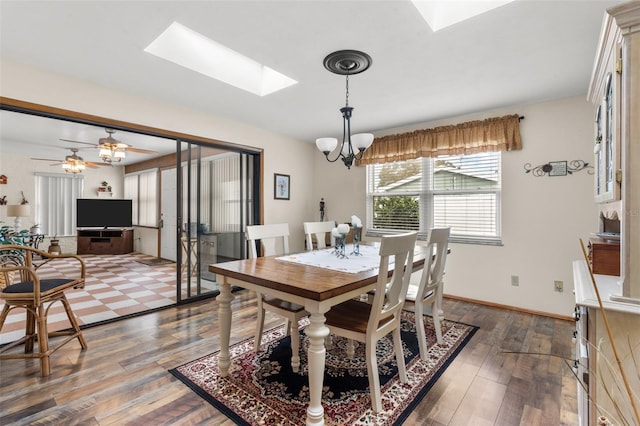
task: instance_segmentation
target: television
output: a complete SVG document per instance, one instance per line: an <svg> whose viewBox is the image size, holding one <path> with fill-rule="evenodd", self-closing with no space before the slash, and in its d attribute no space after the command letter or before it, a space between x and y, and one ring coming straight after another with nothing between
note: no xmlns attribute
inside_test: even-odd
<svg viewBox="0 0 640 426"><path fill-rule="evenodd" d="M77 205L76 216L78 228L127 228L132 227L132 200L128 199L77 199Z"/></svg>

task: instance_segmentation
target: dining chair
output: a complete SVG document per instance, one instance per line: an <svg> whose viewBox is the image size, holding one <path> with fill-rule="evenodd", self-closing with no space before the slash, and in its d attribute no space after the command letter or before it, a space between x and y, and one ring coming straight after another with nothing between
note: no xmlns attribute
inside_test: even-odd
<svg viewBox="0 0 640 426"><path fill-rule="evenodd" d="M448 250L448 243L450 232L450 227L434 228L430 230L429 236L425 243L418 241L418 245L425 245L425 263L419 281L411 281L407 292L405 308L413 307L414 315L421 360L428 360L426 335L423 316L429 307L432 316L438 344L443 344L441 324L441 296L443 289L443 279Z"/></svg>
<svg viewBox="0 0 640 426"><path fill-rule="evenodd" d="M4 304L0 317L0 332L10 312L15 309L26 309L25 336L6 345L0 351L0 359L36 358L40 360L40 371L42 378L51 374L50 355L76 337L83 351L87 349L87 344L64 292L73 288L84 288L86 273L85 263L79 256L68 254L55 255L31 247L19 245L0 245L0 299ZM48 332L47 323L48 312L52 304L58 301L62 303L71 326L71 330ZM64 265L70 276L52 278L44 278L45 265L62 261L69 262ZM54 347L49 347L49 337L68 336L64 340L57 342ZM24 353L7 353L11 349L23 342L25 346ZM34 343L37 339L38 351L34 353ZM39 260L36 264L33 258L36 254Z"/></svg>
<svg viewBox="0 0 640 426"><path fill-rule="evenodd" d="M376 342L391 332L393 336L393 343L400 381L406 383L407 377L400 331L401 324L400 315L405 301L412 270L413 256L417 232L382 237L379 251L380 261L375 293L371 303L354 299L348 300L333 307L326 313L326 324L333 334L364 343L369 384L373 411L377 413L382 410L381 394L376 355ZM388 278L390 257L394 257L394 269L391 279ZM347 350L347 356L353 356L352 350Z"/></svg>
<svg viewBox="0 0 640 426"><path fill-rule="evenodd" d="M304 222L303 225L306 238L306 248L308 251L312 251L314 247L313 242L314 235L317 243L316 248L318 249L322 249L326 248L326 237L328 233L331 237L331 245L333 246L334 242L334 238L331 234L331 232L336 225L334 221L323 221L321 222Z"/></svg>
<svg viewBox="0 0 640 426"><path fill-rule="evenodd" d="M291 365L294 372L298 372L300 363L299 350L300 345L298 327L299 320L309 315L302 305L285 301L281 299L257 293L258 314L255 341L255 352L259 352L264 324L265 311L269 311L286 318L285 328L286 334L291 336L292 359ZM257 241L261 243L263 257L280 254L289 254L289 246L288 242L289 232L288 224L257 225L246 226L246 238L249 243L249 258L259 257L256 245Z"/></svg>

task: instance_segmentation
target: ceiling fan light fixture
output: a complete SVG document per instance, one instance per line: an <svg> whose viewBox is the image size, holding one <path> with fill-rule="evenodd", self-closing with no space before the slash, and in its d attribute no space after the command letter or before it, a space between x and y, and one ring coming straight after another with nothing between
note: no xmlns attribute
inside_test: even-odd
<svg viewBox="0 0 640 426"><path fill-rule="evenodd" d="M114 153L114 158L116 161L120 161L125 158L126 154L126 152L122 149L116 149Z"/></svg>

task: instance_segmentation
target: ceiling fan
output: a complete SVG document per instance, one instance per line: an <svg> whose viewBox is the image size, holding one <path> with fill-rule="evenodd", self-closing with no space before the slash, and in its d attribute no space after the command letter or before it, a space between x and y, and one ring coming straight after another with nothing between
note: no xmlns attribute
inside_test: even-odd
<svg viewBox="0 0 640 426"><path fill-rule="evenodd" d="M67 155L64 160L60 160L39 158L30 158L33 160L46 161L50 161L54 162L51 166L61 165L65 172L75 174L81 173L86 167L95 168L98 166L107 166L110 164L104 163L99 163L84 161L84 159L77 155L78 149L74 148L67 148L72 151L72 155Z"/></svg>
<svg viewBox="0 0 640 426"><path fill-rule="evenodd" d="M119 141L114 138L115 129L104 128L108 135L107 137L100 138L97 144L90 143L65 139L59 139L62 141L81 144L90 145L99 149L99 155L102 159L104 163L120 162L126 155L126 151L145 154L157 154L157 152L143 149L135 148Z"/></svg>

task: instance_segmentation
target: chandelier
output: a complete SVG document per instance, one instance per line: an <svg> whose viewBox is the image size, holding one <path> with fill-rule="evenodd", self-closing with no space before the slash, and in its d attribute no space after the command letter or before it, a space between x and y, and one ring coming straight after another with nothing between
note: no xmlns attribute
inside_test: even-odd
<svg viewBox="0 0 640 426"><path fill-rule="evenodd" d="M330 154L337 147L338 141L336 138L328 137L318 138L316 141L317 148L324 154L327 161L334 162L341 158L345 165L349 170L355 159L360 161L365 150L372 144L374 136L369 133L364 133L351 135L350 121L352 114L353 108L349 106L349 76L360 73L368 69L372 62L371 57L367 54L363 52L354 50L340 50L332 53L325 57L324 62L324 67L329 71L337 74L346 76L346 95L345 106L340 109L343 119L343 134L341 147L334 159L330 159Z"/></svg>
<svg viewBox="0 0 640 426"><path fill-rule="evenodd" d="M62 167L65 171L67 173L77 174L82 172L86 167L83 158L77 155L77 149L71 149L73 155L66 155L64 164L62 162Z"/></svg>

